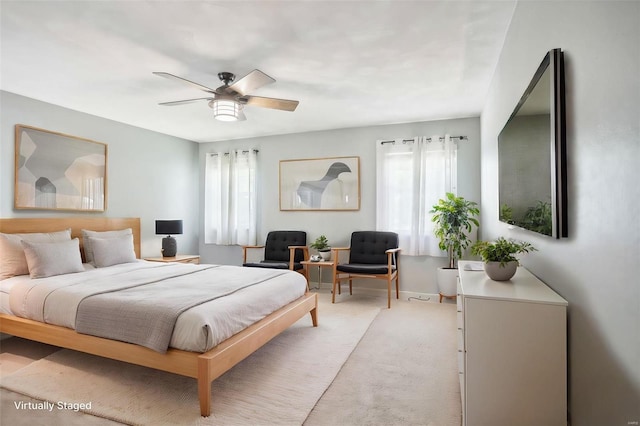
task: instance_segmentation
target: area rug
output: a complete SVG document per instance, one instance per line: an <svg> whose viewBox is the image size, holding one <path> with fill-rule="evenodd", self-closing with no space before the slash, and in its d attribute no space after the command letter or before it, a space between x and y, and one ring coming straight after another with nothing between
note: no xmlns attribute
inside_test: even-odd
<svg viewBox="0 0 640 426"><path fill-rule="evenodd" d="M319 305L319 327L313 328L308 315L212 383L212 416L205 418L200 416L196 380L69 350L62 350L33 363L2 379L1 387L34 398L56 404L54 410L59 409L59 404L85 404L82 412L128 424L153 425L242 425L250 424L300 425L329 386L380 310L374 307L342 304L333 305L323 300ZM21 415L28 416L28 409Z"/></svg>

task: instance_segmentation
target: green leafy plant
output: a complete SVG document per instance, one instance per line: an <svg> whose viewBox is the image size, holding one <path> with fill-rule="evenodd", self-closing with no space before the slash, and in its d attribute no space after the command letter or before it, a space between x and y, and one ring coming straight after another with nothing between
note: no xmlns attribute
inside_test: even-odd
<svg viewBox="0 0 640 426"><path fill-rule="evenodd" d="M505 239L504 237L500 237L493 242L481 241L477 241L471 248L472 254L481 256L482 260L485 262L500 262L500 266L504 267L506 263L514 261L519 264L519 260L514 256L517 254L527 253L538 250L527 242L519 242L512 239Z"/></svg>
<svg viewBox="0 0 640 426"><path fill-rule="evenodd" d="M452 193L447 193L445 199L440 199L437 204L432 207L430 213L434 213L431 221L435 223L434 234L439 240L439 248L448 253L448 268L456 268L457 260L463 255L463 251L467 248L471 241L467 234L472 231L472 225L479 226L478 220L474 216L479 216L479 210L475 202L466 200L462 197L459 197Z"/></svg>
<svg viewBox="0 0 640 426"><path fill-rule="evenodd" d="M330 249L330 247L327 239L325 235L320 235L310 246L310 247L319 251L325 251L329 249Z"/></svg>
<svg viewBox="0 0 640 426"><path fill-rule="evenodd" d="M552 235L552 216L551 205L547 202L539 201L536 205L527 209L523 218L522 222L525 228L537 232L547 235Z"/></svg>
<svg viewBox="0 0 640 426"><path fill-rule="evenodd" d="M503 204L500 208L500 220L501 220L507 223L513 224L513 209L509 206L507 204Z"/></svg>

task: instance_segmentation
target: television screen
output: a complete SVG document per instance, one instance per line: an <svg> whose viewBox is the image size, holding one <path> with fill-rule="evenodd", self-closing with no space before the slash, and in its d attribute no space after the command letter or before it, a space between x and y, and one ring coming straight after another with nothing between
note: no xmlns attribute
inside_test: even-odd
<svg viewBox="0 0 640 426"><path fill-rule="evenodd" d="M498 137L499 173L499 220L514 226L556 238L567 237L566 164L564 76L563 55L561 49L554 49L547 53L529 85Z"/></svg>

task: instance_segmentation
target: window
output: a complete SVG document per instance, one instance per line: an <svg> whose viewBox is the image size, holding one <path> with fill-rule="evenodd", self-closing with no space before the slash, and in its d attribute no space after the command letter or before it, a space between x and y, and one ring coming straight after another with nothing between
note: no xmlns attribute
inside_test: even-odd
<svg viewBox="0 0 640 426"><path fill-rule="evenodd" d="M383 231L392 231L398 233L403 254L442 256L442 252L438 248L438 242L433 233L430 210L447 192L456 192L457 176L457 143L447 134L445 137L418 137L409 140L377 141L377 211L376 215L377 229Z"/></svg>
<svg viewBox="0 0 640 426"><path fill-rule="evenodd" d="M208 153L206 157L205 176L205 244L234 245L251 245L256 244L257 210L256 176L257 168L257 150L235 150L228 153Z"/></svg>

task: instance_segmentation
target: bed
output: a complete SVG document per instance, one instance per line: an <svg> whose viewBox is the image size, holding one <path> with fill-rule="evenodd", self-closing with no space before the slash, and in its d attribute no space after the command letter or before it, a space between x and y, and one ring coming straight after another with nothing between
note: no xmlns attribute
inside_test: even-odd
<svg viewBox="0 0 640 426"><path fill-rule="evenodd" d="M164 352L139 345L77 332L71 328L21 317L5 310L8 297L8 283L13 282L11 278L0 282L3 286L0 295L4 313L0 314L0 332L40 342L173 373L197 379L201 416L209 416L211 412L211 382L262 346L309 312L313 327L317 326L317 295L303 290L302 295L278 308L261 319L220 342L214 341L215 346L203 352L175 348L183 345L172 338L170 347ZM107 231L131 228L133 236L133 244L136 258L140 259L140 220L136 218L68 217L64 218L24 218L0 219L0 232L7 234L23 233L52 232L71 228L71 237L79 239L83 254L81 230ZM144 261L138 261L141 265L119 266L124 270L128 268L157 270L161 268L178 269L187 265L168 267L164 264L146 265ZM221 267L227 273L244 274L243 268ZM278 280L300 279L301 275L294 272L284 272L292 276L278 277ZM192 265L193 270L202 273L217 267ZM179 322L176 322L176 335L180 334ZM76 280L85 273L73 274ZM46 277L44 282L59 282ZM206 303L199 307L201 311L205 310ZM90 271L85 275L101 273ZM277 285L287 285L285 280ZM64 282L64 275L59 281Z"/></svg>

